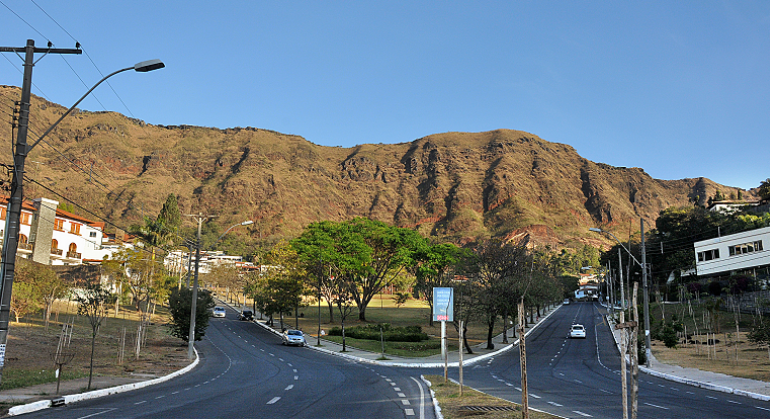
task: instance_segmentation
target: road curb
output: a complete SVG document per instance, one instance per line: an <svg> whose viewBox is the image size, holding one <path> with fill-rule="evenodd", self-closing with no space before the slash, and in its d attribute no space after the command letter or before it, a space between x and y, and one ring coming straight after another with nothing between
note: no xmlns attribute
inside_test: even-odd
<svg viewBox="0 0 770 420"><path fill-rule="evenodd" d="M423 376L425 375L420 375L421 380L426 384L430 392L431 397L434 408L434 414L437 420L443 420L444 418L442 414L440 406L436 398L435 393L432 388L432 383Z"/></svg>
<svg viewBox="0 0 770 420"><path fill-rule="evenodd" d="M62 397L65 404L97 398L138 389L164 382L186 373L193 369L199 363L200 359L197 351L193 348L196 357L192 363L185 367L168 375L150 380L87 392L86 393L67 395ZM32 403L11 407L8 412L9 416L15 416L45 409L52 406L52 400L43 400Z"/></svg>

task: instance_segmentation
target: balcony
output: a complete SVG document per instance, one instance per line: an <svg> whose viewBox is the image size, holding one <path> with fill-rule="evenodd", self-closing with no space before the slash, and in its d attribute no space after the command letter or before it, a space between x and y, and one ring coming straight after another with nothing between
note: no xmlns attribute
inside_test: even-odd
<svg viewBox="0 0 770 420"><path fill-rule="evenodd" d="M52 248L51 251L51 255L57 256L61 256L63 255L63 251L62 249Z"/></svg>
<svg viewBox="0 0 770 420"><path fill-rule="evenodd" d="M21 242L17 244L17 253L23 255L30 255L35 247L33 245L26 242L22 243Z"/></svg>
<svg viewBox="0 0 770 420"><path fill-rule="evenodd" d="M66 257L72 259L81 259L82 255L81 253L69 251L69 252L66 253Z"/></svg>

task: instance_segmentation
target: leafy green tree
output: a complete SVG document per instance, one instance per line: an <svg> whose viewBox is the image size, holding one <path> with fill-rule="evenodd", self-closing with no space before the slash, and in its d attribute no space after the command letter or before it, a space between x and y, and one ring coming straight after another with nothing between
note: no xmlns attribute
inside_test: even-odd
<svg viewBox="0 0 770 420"><path fill-rule="evenodd" d="M17 323L26 315L39 309L42 307L42 292L36 278L40 265L21 258L17 258L15 280L13 286L13 293L11 297L11 309L14 313Z"/></svg>
<svg viewBox="0 0 770 420"><path fill-rule="evenodd" d="M182 221L177 198L173 193L169 193L157 218L157 220L163 225L165 229L171 233L173 233L177 231L181 225Z"/></svg>
<svg viewBox="0 0 770 420"><path fill-rule="evenodd" d="M189 343L190 318L192 299L192 289L183 286L179 289L173 288L168 299L172 319L169 326L171 335ZM199 289L197 293L195 324L194 340L199 341L205 336L205 332L209 324L209 310L215 306L214 300L209 290Z"/></svg>
<svg viewBox="0 0 770 420"><path fill-rule="evenodd" d="M468 258L467 251L463 250L452 244L441 244L429 245L426 241L423 245L417 248L414 258L415 263L410 270L414 274L416 281L413 289L418 296L427 302L430 308L429 319L429 324L433 327L433 288L438 287L448 287L452 279L453 269L463 258Z"/></svg>
<svg viewBox="0 0 770 420"><path fill-rule="evenodd" d="M98 282L91 282L86 284L86 287L76 293L75 300L79 303L78 314L87 318L92 329L89 375L89 380L87 390L91 389L94 361L95 340L98 334L99 329L103 321L106 317L106 305L112 298L112 294Z"/></svg>

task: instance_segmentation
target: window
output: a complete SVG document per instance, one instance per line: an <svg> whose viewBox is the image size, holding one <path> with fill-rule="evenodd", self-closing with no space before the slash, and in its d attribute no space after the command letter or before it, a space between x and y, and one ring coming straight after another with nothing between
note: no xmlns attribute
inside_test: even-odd
<svg viewBox="0 0 770 420"><path fill-rule="evenodd" d="M26 244L28 240L27 236L23 234L20 234L19 236L18 243L21 244Z"/></svg>
<svg viewBox="0 0 770 420"><path fill-rule="evenodd" d="M75 253L77 250L77 245L75 243L71 243L69 246L69 252L71 253Z"/></svg>
<svg viewBox="0 0 770 420"><path fill-rule="evenodd" d="M71 226L70 233L78 235L80 235L80 229L81 225L73 222L71 222L70 225Z"/></svg>
<svg viewBox="0 0 770 420"><path fill-rule="evenodd" d="M698 262L709 261L711 260L720 258L719 253L719 249L711 249L713 250L708 250L700 252L698 252Z"/></svg>
<svg viewBox="0 0 770 420"><path fill-rule="evenodd" d="M24 225L30 225L31 218L31 214L29 213L22 212L20 216L20 223Z"/></svg>
<svg viewBox="0 0 770 420"><path fill-rule="evenodd" d="M757 241L751 242L728 247L730 256L740 255L754 252L763 251L763 245L761 240Z"/></svg>
<svg viewBox="0 0 770 420"><path fill-rule="evenodd" d="M64 226L64 220L62 219L60 219L56 218L54 224L54 230L61 231L65 230L64 229L63 224Z"/></svg>
<svg viewBox="0 0 770 420"><path fill-rule="evenodd" d="M89 233L89 235L92 239L93 238L97 237L97 233L93 231Z"/></svg>
<svg viewBox="0 0 770 420"><path fill-rule="evenodd" d="M54 249L58 249L58 241L55 239L52 240L51 248Z"/></svg>

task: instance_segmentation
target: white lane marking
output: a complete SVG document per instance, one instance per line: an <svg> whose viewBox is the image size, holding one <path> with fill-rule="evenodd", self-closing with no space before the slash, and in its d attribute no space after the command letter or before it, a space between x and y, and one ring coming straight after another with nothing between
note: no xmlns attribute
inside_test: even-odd
<svg viewBox="0 0 770 420"><path fill-rule="evenodd" d="M111 408L103 411L82 417L80 417L80 419L84 419L88 418L102 414L118 409L116 408Z"/></svg>
<svg viewBox="0 0 770 420"><path fill-rule="evenodd" d="M513 384L506 382L505 385L511 387L513 386Z"/></svg>
<svg viewBox="0 0 770 420"><path fill-rule="evenodd" d="M405 409L405 414L409 416L411 416L415 415L414 410L412 409Z"/></svg>
<svg viewBox="0 0 770 420"><path fill-rule="evenodd" d="M505 382L504 379L500 378L498 378L497 381L500 382Z"/></svg>
<svg viewBox="0 0 770 420"><path fill-rule="evenodd" d="M297 369L293 369L293 373L297 373L298 372Z"/></svg>
<svg viewBox="0 0 770 420"><path fill-rule="evenodd" d="M691 395L695 395L695 393L693 392L687 391L686 393Z"/></svg>
<svg viewBox="0 0 770 420"><path fill-rule="evenodd" d="M646 405L657 408L661 409L668 410L668 408L656 405L655 405L648 403L643 403Z"/></svg>
<svg viewBox="0 0 770 420"><path fill-rule="evenodd" d="M414 378L415 377L410 377L412 380L416 382L420 391L420 414L419 418L424 420L425 416L425 393L421 382Z"/></svg>
<svg viewBox="0 0 770 420"><path fill-rule="evenodd" d="M706 396L706 398L708 398L712 399L717 400L718 398L711 396Z"/></svg>
<svg viewBox="0 0 770 420"><path fill-rule="evenodd" d="M398 387L394 387L394 391L399 392L402 390Z"/></svg>
<svg viewBox="0 0 770 420"><path fill-rule="evenodd" d="M602 392L603 392L607 394L612 394L612 392L602 389L599 390Z"/></svg>
<svg viewBox="0 0 770 420"><path fill-rule="evenodd" d="M559 373L560 376L566 376L562 373Z"/></svg>
<svg viewBox="0 0 770 420"><path fill-rule="evenodd" d="M160 395L162 396L159 396L154 399L158 400L157 399L165 398L165 395Z"/></svg>
<svg viewBox="0 0 770 420"><path fill-rule="evenodd" d="M180 393L179 392L181 391L175 391L170 394L173 395Z"/></svg>
<svg viewBox="0 0 770 420"><path fill-rule="evenodd" d="M188 391L192 388L187 387L189 388L185 388L184 391Z"/></svg>
<svg viewBox="0 0 770 420"><path fill-rule="evenodd" d="M406 398L406 395L403 393L397 393L398 397L402 398Z"/></svg>
<svg viewBox="0 0 770 420"><path fill-rule="evenodd" d="M679 391L679 389L677 388L671 387L670 389L674 391Z"/></svg>
<svg viewBox="0 0 770 420"><path fill-rule="evenodd" d="M202 386L200 384L196 384L194 387L196 388Z"/></svg>
<svg viewBox="0 0 770 420"><path fill-rule="evenodd" d="M520 392L523 390L519 387L515 387L516 390Z"/></svg>
<svg viewBox="0 0 770 420"><path fill-rule="evenodd" d="M279 361L284 362L284 359L280 358L279 357Z"/></svg>
<svg viewBox="0 0 770 420"><path fill-rule="evenodd" d="M273 404L280 400L282 398L280 397L274 397L274 398L267 402L266 404L269 405Z"/></svg>
<svg viewBox="0 0 770 420"><path fill-rule="evenodd" d="M260 351L264 352L265 350L264 349L260 349Z"/></svg>
<svg viewBox="0 0 770 420"><path fill-rule="evenodd" d="M402 404L405 405L410 405L410 404L409 400L401 400Z"/></svg>
<svg viewBox="0 0 770 420"><path fill-rule="evenodd" d="M736 401L728 400L726 400L730 403L741 405L741 403Z"/></svg>
<svg viewBox="0 0 770 420"><path fill-rule="evenodd" d="M208 384L209 382L210 381L206 381L202 384ZM196 256L196 258L197 258L197 257Z"/></svg>
<svg viewBox="0 0 770 420"><path fill-rule="evenodd" d="M549 401L548 404L559 407L560 407L564 406L555 402Z"/></svg>
<svg viewBox="0 0 770 420"><path fill-rule="evenodd" d="M286 364L290 367L292 367L294 366L290 363Z"/></svg>
<svg viewBox="0 0 770 420"><path fill-rule="evenodd" d="M536 399L541 399L541 397L535 394L529 393L529 397L530 396Z"/></svg>
<svg viewBox="0 0 770 420"><path fill-rule="evenodd" d="M592 417L591 415L578 411L572 411L575 413L581 415L585 417Z"/></svg>
<svg viewBox="0 0 770 420"><path fill-rule="evenodd" d="M274 357L274 354L273 353L269 353L270 356L273 357Z"/></svg>
<svg viewBox="0 0 770 420"><path fill-rule="evenodd" d="M289 385L285 388L285 392L286 391L293 389L294 385L292 384L293 385Z"/></svg>
<svg viewBox="0 0 770 420"><path fill-rule="evenodd" d="M295 381L299 379L299 376L295 375L294 374L294 379Z"/></svg>
<svg viewBox="0 0 770 420"><path fill-rule="evenodd" d="M765 408L756 406L753 408L755 408L766 411L770 411L770 409Z"/></svg>
<svg viewBox="0 0 770 420"><path fill-rule="evenodd" d="M662 388L665 388L667 386L659 384L658 386Z"/></svg>
<svg viewBox="0 0 770 420"><path fill-rule="evenodd" d="M575 379L574 378L574 382L578 383L583 384L583 382L579 380Z"/></svg>
<svg viewBox="0 0 770 420"><path fill-rule="evenodd" d="M134 405L138 405L148 402L146 401L142 401L134 403Z"/></svg>

